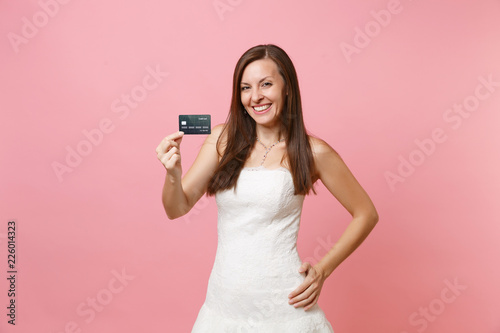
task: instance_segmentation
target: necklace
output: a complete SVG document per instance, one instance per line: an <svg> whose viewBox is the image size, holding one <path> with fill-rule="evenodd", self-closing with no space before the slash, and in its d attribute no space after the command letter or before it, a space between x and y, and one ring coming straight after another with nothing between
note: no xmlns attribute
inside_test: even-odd
<svg viewBox="0 0 500 333"><path fill-rule="evenodd" d="M272 148L277 144L282 141L284 141L284 139L279 140L271 145L272 146L267 147L260 141L258 137L256 137L256 139L266 150L266 151L263 157L262 161L260 165L262 166L267 156L267 155Z"/></svg>

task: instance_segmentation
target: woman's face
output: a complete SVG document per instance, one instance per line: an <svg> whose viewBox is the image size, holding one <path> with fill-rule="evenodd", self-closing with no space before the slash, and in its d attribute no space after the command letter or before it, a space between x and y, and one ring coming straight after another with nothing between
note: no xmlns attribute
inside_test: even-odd
<svg viewBox="0 0 500 333"><path fill-rule="evenodd" d="M247 65L243 72L242 79L240 84L241 94L241 102L250 116L254 119L256 123L268 127L279 125L279 114L281 113L284 101L284 81L279 72L277 66L273 60L265 58L253 62Z"/></svg>

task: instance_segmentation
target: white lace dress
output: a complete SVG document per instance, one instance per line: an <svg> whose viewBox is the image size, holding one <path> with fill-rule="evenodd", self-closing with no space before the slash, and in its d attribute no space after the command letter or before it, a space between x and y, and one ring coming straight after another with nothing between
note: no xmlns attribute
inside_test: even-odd
<svg viewBox="0 0 500 333"><path fill-rule="evenodd" d="M208 282L207 295L192 329L192 333L283 333L333 333L332 327L321 308L316 304L306 312L303 307L296 308L288 303L288 296L304 279L305 273L298 273L301 262L296 246L304 195L294 195L293 176L285 167L271 170L261 166L253 168L243 168L237 182L236 191L228 190L218 192L215 197L218 208L218 244L214 265Z"/></svg>

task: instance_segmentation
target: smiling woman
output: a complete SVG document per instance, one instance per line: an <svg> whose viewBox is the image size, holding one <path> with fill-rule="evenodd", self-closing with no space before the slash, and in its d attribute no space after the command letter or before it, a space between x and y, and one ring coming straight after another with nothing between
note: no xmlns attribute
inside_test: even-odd
<svg viewBox="0 0 500 333"><path fill-rule="evenodd" d="M206 298L198 314L191 333L225 332L294 333L333 333L332 326L317 303L324 282L334 269L354 251L368 235L379 220L373 203L339 156L325 141L308 135L303 122L301 100L296 72L288 55L276 45L260 45L247 50L239 60L234 71L231 107L226 123L214 127L189 170L182 179L180 146L184 132L178 132L167 136L156 149L158 157L167 170L163 192L163 204L168 217L174 219L186 214L204 194L215 195L218 209L218 246L215 260L208 284ZM297 251L297 239L304 198L319 178L354 218L342 236L319 262L313 266L308 262L302 262Z"/></svg>
<svg viewBox="0 0 500 333"><path fill-rule="evenodd" d="M255 115L262 115L268 113L274 105L273 112L270 116L275 122L279 121L277 110L281 110L281 106L283 101L284 79L280 76L276 64L270 58L265 58L249 64L244 70L241 85L241 100L243 105L255 121L261 124L265 124L266 118L262 119L259 117L255 117ZM265 75L270 72L273 75ZM253 82L252 84L245 82L247 81Z"/></svg>
<svg viewBox="0 0 500 333"><path fill-rule="evenodd" d="M293 175L295 194L308 194L317 176L314 166L312 150L303 121L301 97L296 72L292 62L286 53L280 48L274 45L262 45L250 49L241 57L236 66L233 77L233 90L231 107L227 122L224 127L217 146L218 152L222 145L222 137L228 143L213 177L209 183L207 191L209 195L215 194L218 190L231 188L235 185L241 170L244 166L255 165L267 151L269 146L274 143L276 147L273 155L266 164L270 166L274 165L287 167ZM263 147L254 144L259 141Z"/></svg>

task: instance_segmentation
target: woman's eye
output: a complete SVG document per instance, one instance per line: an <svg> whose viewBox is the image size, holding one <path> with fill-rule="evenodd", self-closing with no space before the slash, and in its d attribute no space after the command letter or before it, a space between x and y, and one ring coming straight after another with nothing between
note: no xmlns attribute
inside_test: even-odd
<svg viewBox="0 0 500 333"><path fill-rule="evenodd" d="M247 89L248 88L250 88L248 86L245 86L241 87L242 92L243 91Z"/></svg>
<svg viewBox="0 0 500 333"><path fill-rule="evenodd" d="M270 86L273 85L269 82L266 82L262 85L265 86Z"/></svg>

